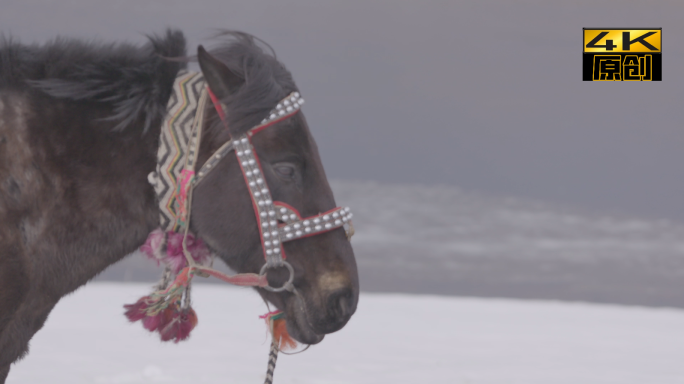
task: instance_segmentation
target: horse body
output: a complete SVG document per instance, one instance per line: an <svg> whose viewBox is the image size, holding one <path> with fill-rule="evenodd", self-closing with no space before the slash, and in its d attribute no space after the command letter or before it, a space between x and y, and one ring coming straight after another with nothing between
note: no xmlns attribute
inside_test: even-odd
<svg viewBox="0 0 684 384"><path fill-rule="evenodd" d="M0 73L3 78L0 100L0 383L4 380L10 364L27 352L29 340L42 326L50 311L61 297L75 290L109 266L135 250L158 224L158 212L152 187L147 182L147 175L154 167L158 124L153 124L150 134L141 136L143 120L123 132L113 131L114 123L99 120L112 116L112 108L87 101L78 101L55 98L29 86L24 80L41 80L39 66L50 67L50 61L34 63L28 61L35 53L24 47L8 44L0 52L3 62ZM12 50L27 49L11 58Z"/></svg>
<svg viewBox="0 0 684 384"><path fill-rule="evenodd" d="M147 175L155 169L160 127L176 74L186 65L164 57L185 57L184 39L180 32L169 31L164 37L152 37L147 46L85 44L69 40L57 40L42 47L22 45L6 41L0 45L0 383L4 382L11 364L27 352L29 339L39 330L60 298L80 287L110 265L137 249L159 224L159 208ZM344 234L335 231L288 247L288 254L295 267L297 280L305 293L308 316L288 294L259 293L287 313L293 336L305 342L319 342L323 334L342 328L355 309L358 292L358 278L350 246L341 242ZM249 229L251 207L241 175L236 174L235 163L224 160L220 165L223 170L212 175L196 193L190 228L234 269L240 272L258 272L260 244L254 229ZM281 183L270 175L269 184L301 211L322 211L334 202L319 161L309 162L298 183ZM283 125L282 133L271 132L258 139L265 159L274 158L274 169L293 154L303 157L318 156L302 115ZM214 129L201 142L200 163L229 137L229 133ZM311 264L304 255L313 252L333 252L332 261ZM307 204L308 193L326 195ZM246 88L244 78L234 86ZM242 49L247 39L234 46Z"/></svg>

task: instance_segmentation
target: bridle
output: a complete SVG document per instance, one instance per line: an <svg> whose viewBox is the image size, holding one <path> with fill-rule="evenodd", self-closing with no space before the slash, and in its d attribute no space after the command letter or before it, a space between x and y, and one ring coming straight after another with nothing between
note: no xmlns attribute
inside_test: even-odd
<svg viewBox="0 0 684 384"><path fill-rule="evenodd" d="M324 233L348 225L347 234L348 238L354 233L351 222L352 214L349 207L337 207L317 215L303 218L298 210L284 202L274 201L264 176L258 155L252 144L252 137L259 132L293 116L298 113L305 100L297 92L293 92L279 102L259 124L240 136L232 138L212 154L195 175L194 169L199 151L207 99L208 94L224 126L228 129L226 122L226 108L207 87L201 93L197 109L196 125L188 145L188 158L181 182L180 195L189 197L183 202L186 208L180 211L186 213L178 219L187 223L189 218L192 195L192 191L229 153L234 151L249 191L260 235L261 244L266 262L261 269L259 275L264 276L268 269L284 267L289 271L289 278L283 286L279 287L264 286L263 288L273 292L293 291L294 269L286 260L283 243Z"/></svg>

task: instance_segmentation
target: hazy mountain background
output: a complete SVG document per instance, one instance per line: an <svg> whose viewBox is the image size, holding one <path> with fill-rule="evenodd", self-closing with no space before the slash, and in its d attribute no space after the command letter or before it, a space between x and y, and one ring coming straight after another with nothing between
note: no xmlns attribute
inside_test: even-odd
<svg viewBox="0 0 684 384"><path fill-rule="evenodd" d="M214 28L238 29L253 33L270 43L294 75L307 101L304 110L317 140L329 177L334 178L338 200L355 208L358 234L354 240L364 289L459 294L573 299L659 305L683 305L684 165L683 92L684 88L684 4L680 1L577 1L551 2L540 0L431 1L381 0L316 1L136 0L103 1L83 0L0 0L0 31L24 42L41 42L58 35L100 40L145 42L145 33L159 33L169 26L184 30L192 48L201 42L211 46ZM663 81L658 83L593 83L581 81L581 35L583 27L663 27ZM136 280L140 270L121 263L104 274ZM129 258L125 263L143 263Z"/></svg>
<svg viewBox="0 0 684 384"><path fill-rule="evenodd" d="M603 215L577 209L518 199L488 197L454 188L380 184L375 182L334 181L332 185L339 204L353 207L356 234L352 240L359 268L362 290L369 291L591 301L639 305L684 307L684 225L669 220L646 220L632 217ZM135 254L105 271L97 280L122 281L156 281L161 270L140 254Z"/></svg>

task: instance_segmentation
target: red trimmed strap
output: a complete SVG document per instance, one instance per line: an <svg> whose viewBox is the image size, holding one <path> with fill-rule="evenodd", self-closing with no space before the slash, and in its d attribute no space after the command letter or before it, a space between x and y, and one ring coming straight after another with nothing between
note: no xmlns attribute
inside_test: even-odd
<svg viewBox="0 0 684 384"><path fill-rule="evenodd" d="M225 125L225 112L222 107L220 102L213 92L211 90L209 86L206 87L206 88L214 106L219 116L222 121Z"/></svg>

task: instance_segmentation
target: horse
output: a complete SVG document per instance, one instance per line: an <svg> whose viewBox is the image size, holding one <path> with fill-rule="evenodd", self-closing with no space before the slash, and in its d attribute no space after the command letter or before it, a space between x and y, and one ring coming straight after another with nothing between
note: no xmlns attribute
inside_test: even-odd
<svg viewBox="0 0 684 384"><path fill-rule="evenodd" d="M221 31L216 46L207 51L200 45L196 56L187 56L184 33L171 29L160 34L147 36L146 44L88 42L60 37L43 44L25 45L5 36L0 42L0 383L4 383L12 363L26 356L30 339L39 331L57 302L142 245L160 223L159 199L148 176L156 170L161 131L176 77L187 68L189 61L198 60L207 88L217 103L203 107L202 134L197 151L197 165L206 164L218 149L266 120L270 111L286 97L299 92L291 74L266 43L249 34L237 31ZM330 230L281 244L291 271L279 264L266 273L269 287L291 286L297 290L255 287L262 299L283 311L289 334L300 343L315 344L344 327L356 310L360 286L354 252L342 227L337 226ZM221 159L192 192L187 228L235 272L263 276L265 249L255 204L239 162L233 155ZM282 202L303 217L319 215L337 206L304 114L299 110L250 138L254 150L259 156L263 179L270 188L271 200Z"/></svg>

